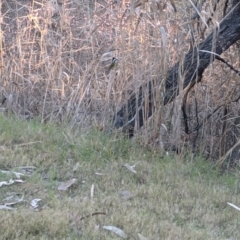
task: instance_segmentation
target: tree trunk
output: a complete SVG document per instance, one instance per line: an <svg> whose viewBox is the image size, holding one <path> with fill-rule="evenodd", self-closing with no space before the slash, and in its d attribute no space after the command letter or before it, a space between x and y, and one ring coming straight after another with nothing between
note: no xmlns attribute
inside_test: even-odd
<svg viewBox="0 0 240 240"><path fill-rule="evenodd" d="M189 84L194 85L201 80L201 77L205 69L215 60L216 56L221 54L237 41L240 39L240 3L238 2L221 22L218 28L215 28L207 38L197 46L190 50L185 56L183 63L178 62L168 71L165 87L164 105L174 100L179 92L179 71L181 68L181 75L183 79L183 88L186 88ZM139 123L138 127L143 126L145 100L146 100L146 93L142 92L145 87L141 86L138 93L133 93L128 101L118 112L114 120L116 129L122 127L124 131L128 131L130 136L132 136L135 122ZM150 117L154 111L152 104L153 87L152 83L149 83L147 96L148 100L148 109L147 116ZM164 80L158 79L159 82Z"/></svg>

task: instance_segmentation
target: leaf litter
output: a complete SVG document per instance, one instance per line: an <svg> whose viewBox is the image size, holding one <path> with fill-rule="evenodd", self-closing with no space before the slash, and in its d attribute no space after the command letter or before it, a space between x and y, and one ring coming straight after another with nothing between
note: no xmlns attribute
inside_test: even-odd
<svg viewBox="0 0 240 240"><path fill-rule="evenodd" d="M72 179L71 179L65 182L63 182L59 185L58 190L65 191L69 189L69 188L75 184L76 184L77 180L78 179L74 178Z"/></svg>
<svg viewBox="0 0 240 240"><path fill-rule="evenodd" d="M0 209L10 210L15 209L9 206L12 206L24 201L23 198L24 200L24 194L21 198L16 201L12 202L7 202L3 203L5 202L1 203L0 201ZM9 200L7 199L14 197L12 196L10 197L9 197L6 199L4 200Z"/></svg>
<svg viewBox="0 0 240 240"><path fill-rule="evenodd" d="M127 238L127 237L126 233L122 230L114 226L103 226L102 228L110 231L114 233L123 238Z"/></svg>

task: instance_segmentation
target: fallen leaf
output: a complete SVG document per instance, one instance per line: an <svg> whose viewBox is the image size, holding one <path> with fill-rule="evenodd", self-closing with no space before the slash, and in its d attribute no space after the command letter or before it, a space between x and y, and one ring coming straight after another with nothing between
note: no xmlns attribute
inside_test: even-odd
<svg viewBox="0 0 240 240"><path fill-rule="evenodd" d="M2 203L0 203L0 209L12 210L14 208L10 207L8 207L14 205L23 201L24 196L23 195L20 199L14 202Z"/></svg>
<svg viewBox="0 0 240 240"><path fill-rule="evenodd" d="M94 195L94 183L91 187L90 198L92 199Z"/></svg>
<svg viewBox="0 0 240 240"><path fill-rule="evenodd" d="M33 199L30 204L33 209L35 209L39 207L38 202L42 201L42 199Z"/></svg>
<svg viewBox="0 0 240 240"><path fill-rule="evenodd" d="M19 183L23 183L25 182L21 179L17 179L15 180L14 181L14 182Z"/></svg>
<svg viewBox="0 0 240 240"><path fill-rule="evenodd" d="M104 174L96 172L95 174L98 175L103 176Z"/></svg>
<svg viewBox="0 0 240 240"><path fill-rule="evenodd" d="M22 177L20 176L25 176L25 174L17 172L13 172L13 173L16 177L16 178L20 179Z"/></svg>
<svg viewBox="0 0 240 240"><path fill-rule="evenodd" d="M135 169L134 169L139 162L140 164L140 161L135 164L133 165L132 166L127 163L124 165L128 170L136 174L137 173Z"/></svg>
<svg viewBox="0 0 240 240"><path fill-rule="evenodd" d="M132 165L131 167L127 162L124 166L130 171L136 174L137 173Z"/></svg>
<svg viewBox="0 0 240 240"><path fill-rule="evenodd" d="M5 205L0 205L0 210L3 209L7 210L11 210L14 209Z"/></svg>
<svg viewBox="0 0 240 240"><path fill-rule="evenodd" d="M101 228L103 228L110 231L114 232L114 233L123 238L127 238L127 235L123 232L124 231L114 226L104 226Z"/></svg>
<svg viewBox="0 0 240 240"><path fill-rule="evenodd" d="M231 203L227 202L227 204L236 209L239 211L240 211L240 208L235 205Z"/></svg>
<svg viewBox="0 0 240 240"><path fill-rule="evenodd" d="M139 233L138 234L138 238L141 240L148 240L148 239Z"/></svg>
<svg viewBox="0 0 240 240"><path fill-rule="evenodd" d="M16 178L20 179L22 175L23 176L26 176L22 173L16 172L12 171L14 172L10 171L0 170L2 173L7 174L8 174L8 175L12 173L13 174L17 177Z"/></svg>
<svg viewBox="0 0 240 240"><path fill-rule="evenodd" d="M129 171L130 171L136 174L137 173L134 168L127 163L124 165Z"/></svg>
<svg viewBox="0 0 240 240"><path fill-rule="evenodd" d="M10 185L14 183L15 182L11 179L10 178L9 182L5 181L0 182L0 187L4 186L5 185Z"/></svg>
<svg viewBox="0 0 240 240"><path fill-rule="evenodd" d="M24 181L20 179L13 180L11 179L7 182L8 181L4 181L0 182L0 187L4 186L5 184L6 186L11 185L16 182L17 183L23 183Z"/></svg>
<svg viewBox="0 0 240 240"><path fill-rule="evenodd" d="M60 184L60 187L59 185L58 190L66 191L66 190L74 184L76 183L76 179L74 178L72 179L67 181Z"/></svg>
<svg viewBox="0 0 240 240"><path fill-rule="evenodd" d="M3 202L0 203L1 204L3 204L4 201L4 204L12 205L22 201L23 200L23 196L20 198L17 196L20 195L15 193L14 195L7 197L4 199L3 198ZM10 200L11 200L12 200L12 203L5 203Z"/></svg>
<svg viewBox="0 0 240 240"><path fill-rule="evenodd" d="M80 165L79 162L77 162L73 169L73 172L76 172Z"/></svg>

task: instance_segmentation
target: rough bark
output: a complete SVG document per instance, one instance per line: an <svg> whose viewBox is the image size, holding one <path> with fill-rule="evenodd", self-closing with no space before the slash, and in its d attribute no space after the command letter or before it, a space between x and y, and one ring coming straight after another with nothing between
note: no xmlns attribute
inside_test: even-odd
<svg viewBox="0 0 240 240"><path fill-rule="evenodd" d="M236 5L221 22L218 28L214 29L208 37L197 46L190 50L185 56L183 63L177 62L168 72L166 80L158 79L156 82L165 81L165 95L163 100L165 105L175 99L179 92L179 73L181 73L181 80L183 77L183 88L186 88L189 84L193 86L198 82L201 81L201 77L204 71L215 59L216 55L220 55L236 42L240 39L240 3L232 2L236 4ZM131 137L133 134L133 129L137 121L139 123L138 127L142 127L144 116L150 117L154 111L152 101L153 87L152 83L148 83L148 91L144 93L145 86L141 86L138 93L133 93L128 101L118 112L114 120L114 126L118 128L122 127L124 131L128 131ZM147 100L147 114L144 109L144 105L146 108L146 98Z"/></svg>

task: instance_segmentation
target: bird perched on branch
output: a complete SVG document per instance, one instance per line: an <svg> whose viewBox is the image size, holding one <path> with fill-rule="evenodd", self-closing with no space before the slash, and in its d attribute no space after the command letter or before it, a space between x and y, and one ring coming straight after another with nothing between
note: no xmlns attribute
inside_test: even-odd
<svg viewBox="0 0 240 240"><path fill-rule="evenodd" d="M109 72L116 67L118 63L118 59L114 57L113 56L112 61L108 69Z"/></svg>

